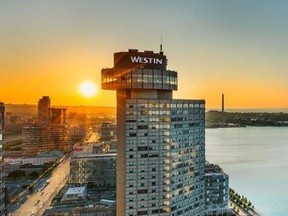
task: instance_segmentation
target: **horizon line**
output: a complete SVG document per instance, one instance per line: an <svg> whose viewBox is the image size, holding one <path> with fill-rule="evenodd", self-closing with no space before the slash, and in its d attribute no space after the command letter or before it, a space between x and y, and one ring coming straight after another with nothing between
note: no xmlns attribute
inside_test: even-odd
<svg viewBox="0 0 288 216"><path fill-rule="evenodd" d="M284 108L271 107L269 108L258 107L254 108L247 108L239 107L241 108L234 107L230 107L232 108L225 108L225 110L288 110L288 107ZM106 105L72 105L61 105L57 104L59 105L54 105L52 106L59 107L63 107L67 106L72 107L80 107L78 106L85 107L105 107L116 108L116 106ZM37 106L37 103L34 104L30 103L4 103L4 105L24 105ZM209 111L216 110L216 111L220 110L221 112L221 107L212 107L210 108L206 107L206 110Z"/></svg>

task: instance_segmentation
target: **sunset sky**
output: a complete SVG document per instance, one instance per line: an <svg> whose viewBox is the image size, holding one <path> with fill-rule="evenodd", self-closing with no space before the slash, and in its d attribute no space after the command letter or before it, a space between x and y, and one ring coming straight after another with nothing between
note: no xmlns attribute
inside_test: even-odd
<svg viewBox="0 0 288 216"><path fill-rule="evenodd" d="M147 1L127 0L24 0L0 0L0 101L7 103L17 103L36 104L39 98L45 95L50 96L53 105L74 105L115 106L116 97L114 91L100 90L101 68L113 67L113 53L134 48L140 51L151 50L159 52L160 36L163 35L163 49L168 58L168 69L177 70L179 79L178 91L174 93L174 98L206 99L207 108L218 108L221 104L221 93L225 94L226 108L288 108L288 1L282 0L197 0L182 1L168 0ZM85 81L95 82L99 89L95 97L87 98L79 92L79 86Z"/></svg>

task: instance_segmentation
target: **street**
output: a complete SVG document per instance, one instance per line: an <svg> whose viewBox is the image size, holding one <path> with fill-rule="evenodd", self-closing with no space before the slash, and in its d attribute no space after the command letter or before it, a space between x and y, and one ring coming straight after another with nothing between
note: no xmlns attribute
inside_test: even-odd
<svg viewBox="0 0 288 216"><path fill-rule="evenodd" d="M22 215L28 216L30 215L39 216L43 214L46 209L51 203L52 200L65 184L68 178L69 170L69 159L65 158L53 172L51 178L49 179L49 183L46 187L31 194L29 198L13 213L10 215L17 216L24 216Z"/></svg>

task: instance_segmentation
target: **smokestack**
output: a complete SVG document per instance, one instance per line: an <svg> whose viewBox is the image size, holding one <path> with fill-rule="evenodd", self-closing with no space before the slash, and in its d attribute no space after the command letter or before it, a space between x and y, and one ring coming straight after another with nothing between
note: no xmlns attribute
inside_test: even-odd
<svg viewBox="0 0 288 216"><path fill-rule="evenodd" d="M224 94L222 94L222 112L224 115Z"/></svg>
<svg viewBox="0 0 288 216"><path fill-rule="evenodd" d="M224 94L222 94L222 121L223 127L226 123L225 110L225 108L224 105L225 107L224 102L225 102L224 99Z"/></svg>

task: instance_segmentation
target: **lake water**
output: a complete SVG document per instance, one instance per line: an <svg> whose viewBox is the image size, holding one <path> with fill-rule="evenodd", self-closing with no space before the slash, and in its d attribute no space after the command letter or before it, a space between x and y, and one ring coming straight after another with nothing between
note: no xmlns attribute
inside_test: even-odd
<svg viewBox="0 0 288 216"><path fill-rule="evenodd" d="M248 127L244 128L228 128L206 129L206 158L209 162L219 164L230 177L230 187L234 189L240 194L248 198L259 212L265 216L283 216L288 215L288 127Z"/></svg>

